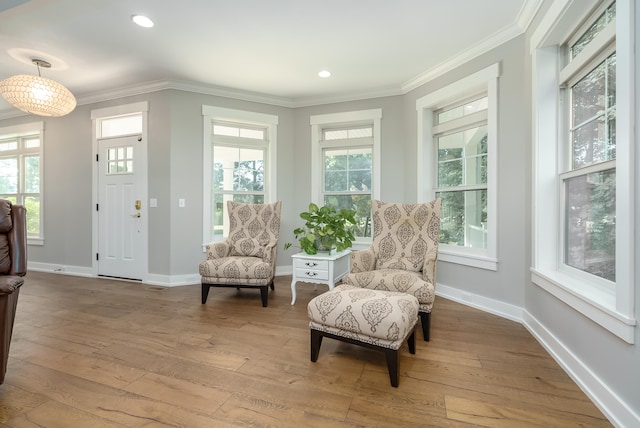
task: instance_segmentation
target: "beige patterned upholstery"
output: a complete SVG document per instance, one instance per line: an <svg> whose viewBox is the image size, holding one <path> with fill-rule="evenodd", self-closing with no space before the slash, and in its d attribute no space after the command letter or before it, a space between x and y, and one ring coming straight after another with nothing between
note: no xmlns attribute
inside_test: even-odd
<svg viewBox="0 0 640 428"><path fill-rule="evenodd" d="M263 307L268 305L268 287L274 290L273 281L275 275L277 247L279 237L281 201L269 204L246 204L228 201L227 205L229 217L229 235L225 241L209 244L206 248L208 258L199 265L199 272L202 278L202 304L206 303L210 286L245 288L254 287L260 288Z"/></svg>
<svg viewBox="0 0 640 428"><path fill-rule="evenodd" d="M369 289L393 291L411 294L418 299L424 339L428 341L430 337L430 317L435 297L436 269L440 224L441 200L437 199L431 202L419 204L399 204L372 200L373 234L372 246L368 249L351 252L351 272L342 279L343 283Z"/></svg>
<svg viewBox="0 0 640 428"><path fill-rule="evenodd" d="M364 346L384 352L386 356L392 386L398 386L398 350L407 337L411 354L415 352L415 340L414 329L417 322L419 304L417 298L406 293L365 289L347 284L343 284L312 299L308 305L308 314L310 319L311 339L311 359L314 363L318 358L322 337L328 337Z"/></svg>

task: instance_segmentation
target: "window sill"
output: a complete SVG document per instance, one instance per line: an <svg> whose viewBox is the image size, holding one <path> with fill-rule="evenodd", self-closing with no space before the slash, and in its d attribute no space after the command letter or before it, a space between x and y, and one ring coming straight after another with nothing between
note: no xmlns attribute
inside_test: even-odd
<svg viewBox="0 0 640 428"><path fill-rule="evenodd" d="M446 262L464 265L472 267L495 271L497 271L498 265L498 259L488 257L480 254L462 251L454 246L440 244L438 251L438 260Z"/></svg>
<svg viewBox="0 0 640 428"><path fill-rule="evenodd" d="M42 238L27 238L27 245L42 246L44 246L44 239Z"/></svg>
<svg viewBox="0 0 640 428"><path fill-rule="evenodd" d="M553 271L545 271L531 268L531 281L538 286L618 337L630 344L634 344L634 336L636 320L616 311L615 304L615 295L611 292L582 282L578 283L574 278L561 272Z"/></svg>

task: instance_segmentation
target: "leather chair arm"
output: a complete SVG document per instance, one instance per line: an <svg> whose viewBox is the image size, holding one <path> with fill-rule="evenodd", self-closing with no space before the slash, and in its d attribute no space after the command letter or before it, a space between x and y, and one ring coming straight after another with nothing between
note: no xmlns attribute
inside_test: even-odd
<svg viewBox="0 0 640 428"><path fill-rule="evenodd" d="M27 242L26 219L26 210L24 206L20 205L12 205L12 216L13 226L11 230L8 234L8 239L10 248L11 260L11 268L8 275L25 276L27 272Z"/></svg>

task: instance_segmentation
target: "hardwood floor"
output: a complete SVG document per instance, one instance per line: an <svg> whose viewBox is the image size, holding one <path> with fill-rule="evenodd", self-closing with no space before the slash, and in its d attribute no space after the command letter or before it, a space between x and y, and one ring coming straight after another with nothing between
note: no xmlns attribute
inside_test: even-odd
<svg viewBox="0 0 640 428"><path fill-rule="evenodd" d="M289 427L417 426L424 427L527 427L600 427L611 426L598 409L521 325L438 297L433 311L431 342L416 340L416 355L409 354L406 343L400 357L400 387L391 388L383 354L325 338L317 363L310 362L310 344L306 304L327 287L299 283L296 306L291 306L290 276L277 277L275 291L270 291L268 309L261 306L259 290L212 288L206 305L200 304L200 285L165 288L105 279L91 279L30 271L20 293L5 383L0 386L0 427L151 427L160 426L205 427L258 426Z"/></svg>

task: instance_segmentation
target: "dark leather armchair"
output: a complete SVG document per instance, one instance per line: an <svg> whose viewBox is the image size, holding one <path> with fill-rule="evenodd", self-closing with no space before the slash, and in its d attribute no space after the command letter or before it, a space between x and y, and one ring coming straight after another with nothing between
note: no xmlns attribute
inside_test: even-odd
<svg viewBox="0 0 640 428"><path fill-rule="evenodd" d="M24 281L22 277L26 275L27 267L26 209L20 205L13 205L9 200L0 200L0 365L0 385L4 382L15 315L19 292L19 288L23 285Z"/></svg>

